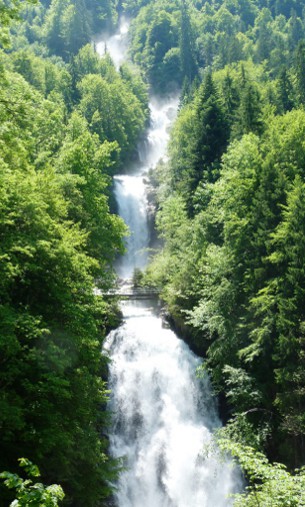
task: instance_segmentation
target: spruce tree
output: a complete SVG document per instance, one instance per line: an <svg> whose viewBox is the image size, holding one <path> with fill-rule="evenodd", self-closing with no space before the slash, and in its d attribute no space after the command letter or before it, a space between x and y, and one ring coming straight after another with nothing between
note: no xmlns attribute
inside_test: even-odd
<svg viewBox="0 0 305 507"><path fill-rule="evenodd" d="M305 40L303 39L298 45L296 52L295 63L296 82L298 94L298 97L300 104L305 105Z"/></svg>
<svg viewBox="0 0 305 507"><path fill-rule="evenodd" d="M228 71L223 81L222 92L224 101L224 105L226 113L227 119L231 127L235 117L236 109L238 108L240 100L239 92L229 72Z"/></svg>
<svg viewBox="0 0 305 507"><path fill-rule="evenodd" d="M285 112L290 111L293 107L293 90L289 75L286 67L282 67L278 80L277 86L278 98L280 112Z"/></svg>
<svg viewBox="0 0 305 507"><path fill-rule="evenodd" d="M240 98L240 104L237 110L235 123L233 130L233 136L238 138L245 134L252 132L258 134L261 132L262 127L262 123L260 117L261 112L260 101L260 96L258 90L253 84L247 83L241 93Z"/></svg>
<svg viewBox="0 0 305 507"><path fill-rule="evenodd" d="M288 22L288 35L289 51L293 51L301 39L303 38L304 34L304 26L300 17L297 17L295 10L293 10L290 18Z"/></svg>
<svg viewBox="0 0 305 507"><path fill-rule="evenodd" d="M219 165L220 159L227 145L229 134L229 125L226 117L215 85L211 73L207 73L204 82L199 89L196 110L196 115L195 136L196 138L194 160L194 180L195 186L203 179L209 182L213 182L217 177L217 169Z"/></svg>
<svg viewBox="0 0 305 507"><path fill-rule="evenodd" d="M273 47L272 38L272 32L270 26L272 22L272 16L270 10L266 8L263 8L258 15L255 22L255 27L257 35L256 52L256 56L258 63L269 58L270 52Z"/></svg>
<svg viewBox="0 0 305 507"><path fill-rule="evenodd" d="M182 75L188 79L190 83L198 74L198 66L196 61L194 36L190 20L189 14L185 0L182 0L181 5L181 27L179 35L179 39L180 55Z"/></svg>
<svg viewBox="0 0 305 507"><path fill-rule="evenodd" d="M52 0L51 4L47 12L43 29L44 36L46 44L51 53L51 54L62 55L63 53L63 25L62 18L65 11L69 4L68 0Z"/></svg>

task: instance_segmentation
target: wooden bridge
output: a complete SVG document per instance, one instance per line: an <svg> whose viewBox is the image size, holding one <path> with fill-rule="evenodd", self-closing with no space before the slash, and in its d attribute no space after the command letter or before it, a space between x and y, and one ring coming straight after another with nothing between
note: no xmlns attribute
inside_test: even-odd
<svg viewBox="0 0 305 507"><path fill-rule="evenodd" d="M128 284L123 284L119 286L106 292L101 291L98 289L95 290L95 294L104 296L109 297L117 297L121 299L133 299L137 300L142 299L156 299L159 295L159 290L154 288L134 287Z"/></svg>

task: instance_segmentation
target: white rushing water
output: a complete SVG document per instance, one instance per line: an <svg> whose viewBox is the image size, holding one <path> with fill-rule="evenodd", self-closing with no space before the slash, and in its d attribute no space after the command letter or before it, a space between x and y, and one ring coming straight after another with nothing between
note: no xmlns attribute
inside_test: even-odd
<svg viewBox="0 0 305 507"><path fill-rule="evenodd" d="M132 174L116 176L114 182L114 191L118 207L119 214L129 226L130 235L126 239L126 253L119 261L117 267L117 272L121 279L131 278L135 268L143 269L146 265L148 261L148 248L150 239L148 217L148 204L146 192L147 188L145 182L149 170L155 167L160 158L165 158L166 154L166 149L169 137L169 127L176 115L178 104L178 97L162 100L152 99L149 106L151 119L150 126L145 140L141 142L138 148L140 162L132 169Z"/></svg>
<svg viewBox="0 0 305 507"><path fill-rule="evenodd" d="M149 230L148 223L148 217L147 212L148 206L143 177L128 175L115 176L114 191L118 207L119 213L129 227L130 235L126 240L126 254L118 261L117 272L121 279L131 278L136 267L137 268L143 269L147 263L148 259Z"/></svg>
<svg viewBox="0 0 305 507"><path fill-rule="evenodd" d="M114 35L108 36L106 33L96 45L96 49L98 53L102 55L106 52L110 54L113 61L118 70L120 66L127 58L128 44L128 31L130 22L126 17L122 17L120 21L119 27L117 31Z"/></svg>
<svg viewBox="0 0 305 507"><path fill-rule="evenodd" d="M110 407L113 412L113 429L110 437L111 451L114 457L125 456L127 470L121 475L115 500L118 507L222 507L230 505L229 494L234 488L234 472L231 466L215 457L208 447L212 434L212 429L220 426L207 377L200 380L196 377L196 369L200 362L183 341L178 339L171 330L163 328L161 319L155 315L147 303L129 302L123 306L125 324L109 335L107 346L112 361L110 368L110 388L112 393Z"/></svg>
<svg viewBox="0 0 305 507"><path fill-rule="evenodd" d="M231 505L228 495L235 489L235 472L228 463L221 462L207 450L214 429L220 426L208 379L198 379L195 373L200 361L190 350L187 345L168 329L163 328L162 321L154 309L151 302L130 301L121 304L125 322L120 328L110 333L105 348L110 356L109 385L111 390L110 409L113 413L113 427L109 436L111 453L115 457L124 457L126 470L121 474L114 499L115 507L223 507ZM119 212L129 226L130 234L126 244L127 252L118 265L118 274L123 279L130 279L135 268L143 268L147 264L149 240L148 216L145 177L149 169L154 168L160 158L165 158L170 125L177 112L178 98L170 98L161 101L155 98L150 102L151 123L146 140L139 147L139 162L131 174L115 176L115 194ZM124 21L117 34L105 42L117 65L122 62L119 58L120 40L124 49L122 59L126 48L126 25Z"/></svg>

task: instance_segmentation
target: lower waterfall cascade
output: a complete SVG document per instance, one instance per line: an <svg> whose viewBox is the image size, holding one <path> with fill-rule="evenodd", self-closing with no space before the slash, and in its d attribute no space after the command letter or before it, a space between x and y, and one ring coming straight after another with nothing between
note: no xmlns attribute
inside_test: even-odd
<svg viewBox="0 0 305 507"><path fill-rule="evenodd" d="M201 362L190 350L188 346L169 329L165 329L151 301L129 301L122 304L125 322L120 328L110 333L106 346L111 358L109 384L111 392L110 409L113 414L113 424L110 436L110 452L115 457L124 457L125 470L120 477L115 496L116 507L151 507L225 507L231 505L229 494L233 492L238 480L235 470L229 462L221 460L210 449L212 430L220 426L207 375L197 379L196 370Z"/></svg>

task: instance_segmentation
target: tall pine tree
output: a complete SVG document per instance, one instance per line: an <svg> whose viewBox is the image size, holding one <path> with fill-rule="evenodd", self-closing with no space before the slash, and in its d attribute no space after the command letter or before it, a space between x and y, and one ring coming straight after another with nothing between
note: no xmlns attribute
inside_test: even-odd
<svg viewBox="0 0 305 507"><path fill-rule="evenodd" d="M187 79L191 83L198 74L198 66L196 61L195 46L195 42L194 35L191 24L188 9L185 0L182 0L181 5L181 28L179 34L179 42L180 52L181 68L183 77Z"/></svg>
<svg viewBox="0 0 305 507"><path fill-rule="evenodd" d="M296 82L298 94L298 97L300 104L305 105L305 40L302 40L298 45L296 52L295 62Z"/></svg>
<svg viewBox="0 0 305 507"><path fill-rule="evenodd" d="M195 141L194 166L194 188L198 184L201 179L207 182L214 182L217 178L220 159L226 148L229 136L229 125L226 117L215 85L211 73L208 73L198 92L196 110Z"/></svg>

